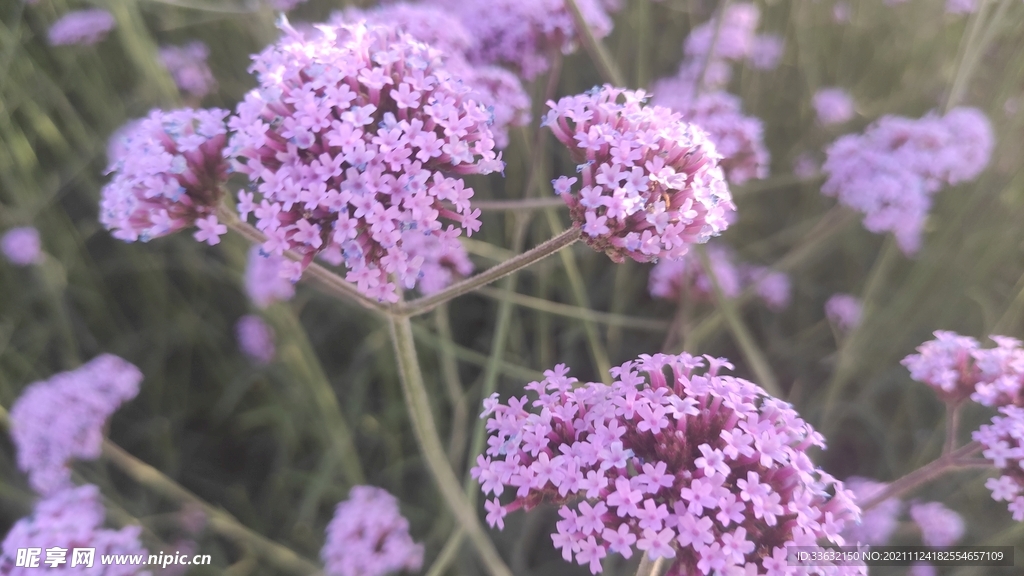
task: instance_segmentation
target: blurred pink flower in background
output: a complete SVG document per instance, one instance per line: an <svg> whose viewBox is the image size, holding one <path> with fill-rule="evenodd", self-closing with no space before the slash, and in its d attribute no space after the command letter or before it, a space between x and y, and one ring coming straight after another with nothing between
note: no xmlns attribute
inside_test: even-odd
<svg viewBox="0 0 1024 576"><path fill-rule="evenodd" d="M114 27L116 22L110 12L100 9L84 9L65 13L62 17L52 24L48 32L48 38L51 45L91 45L103 40Z"/></svg>
<svg viewBox="0 0 1024 576"><path fill-rule="evenodd" d="M44 257L41 247L40 234L36 228L28 226L9 229L0 239L0 250L11 263L20 266L27 266L40 263Z"/></svg>

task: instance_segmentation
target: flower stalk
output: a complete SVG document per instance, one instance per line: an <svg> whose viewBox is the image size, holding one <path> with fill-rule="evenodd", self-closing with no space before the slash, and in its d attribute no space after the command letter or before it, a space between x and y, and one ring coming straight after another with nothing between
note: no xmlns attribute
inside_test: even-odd
<svg viewBox="0 0 1024 576"><path fill-rule="evenodd" d="M476 511L471 507L451 467L436 428L428 395L418 361L410 319L406 316L393 315L389 319L390 332L395 351L403 393L414 433L430 472L448 506L476 549L490 576L512 576L512 572L503 561L484 530Z"/></svg>

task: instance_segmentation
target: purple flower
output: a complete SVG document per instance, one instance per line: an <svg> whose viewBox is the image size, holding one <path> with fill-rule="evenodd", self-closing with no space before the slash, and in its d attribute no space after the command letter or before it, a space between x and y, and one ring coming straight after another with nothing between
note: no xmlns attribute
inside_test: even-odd
<svg viewBox="0 0 1024 576"><path fill-rule="evenodd" d="M747 286L753 286L757 294L768 307L777 311L789 306L791 286L787 275L762 266L737 263L731 250L719 244L710 244L707 251L710 262L723 295L729 298L736 298ZM652 268L649 279L649 290L651 295L658 298L677 300L684 297L711 300L714 293L711 280L706 274L698 257L689 252L681 260L661 260Z"/></svg>
<svg viewBox="0 0 1024 576"><path fill-rule="evenodd" d="M838 24L845 24L850 22L852 14L852 11L849 3L841 0L834 4L833 9L833 20Z"/></svg>
<svg viewBox="0 0 1024 576"><path fill-rule="evenodd" d="M27 266L40 263L44 257L41 248L40 234L36 228L28 226L9 229L0 239L0 250L11 263L20 266Z"/></svg>
<svg viewBox="0 0 1024 576"><path fill-rule="evenodd" d="M530 80L549 69L551 51L558 50L565 54L573 52L581 43L574 21L563 0L434 0L435 4L458 15L469 32L473 42L468 51L469 60L476 64L508 66L524 79ZM597 38L604 38L613 29L611 20L598 0L576 0L584 19Z"/></svg>
<svg viewBox="0 0 1024 576"><path fill-rule="evenodd" d="M653 90L653 103L671 108L682 115L682 119L702 128L714 144L717 152L722 156L719 164L730 183L739 185L753 178L765 178L768 174L770 158L764 143L763 124L758 118L742 115L742 103L738 97L721 91L704 93L694 100L688 87L693 85L689 79L675 77L662 80L656 83Z"/></svg>
<svg viewBox="0 0 1024 576"><path fill-rule="evenodd" d="M227 228L217 222L215 213L223 193L222 186L227 177L227 165L222 154L226 139L225 118L229 112L219 109L201 110L183 109L170 112L154 110L146 118L132 124L129 131L114 133L121 143L111 147L108 173L113 173L112 181L103 188L100 206L100 220L117 238L125 241L148 240L175 232L193 225L198 225L197 240L215 244Z"/></svg>
<svg viewBox="0 0 1024 576"><path fill-rule="evenodd" d="M888 498L869 510L863 511L859 522L853 523L847 523L843 531L843 537L849 545L859 545L878 546L887 544L898 527L898 518L903 506L901 501L897 498ZM845 482L846 487L853 493L856 502L866 502L886 488L887 484L860 477L850 477Z"/></svg>
<svg viewBox="0 0 1024 576"><path fill-rule="evenodd" d="M750 53L748 59L752 67L759 70L772 70L776 68L784 53L785 45L783 38L774 34L761 34L754 37Z"/></svg>
<svg viewBox="0 0 1024 576"><path fill-rule="evenodd" d="M474 267L463 245L455 239L427 235L414 230L403 233L403 242L413 258L423 258L417 287L421 293L427 295L441 291L458 279L469 276L473 272Z"/></svg>
<svg viewBox="0 0 1024 576"><path fill-rule="evenodd" d="M504 507L506 513L547 503L559 505L561 518L551 539L565 557L600 573L599 558L611 551L631 557L633 544L652 558L677 558L673 570L680 574L753 573L770 569L768 559L785 552L786 546L816 546L819 539L842 544L840 533L846 520L858 520L859 510L842 484L814 466L805 452L811 446L824 447L823 438L798 416L789 404L771 397L753 383L719 373L732 366L724 359L647 354L612 370L613 385L576 382L563 364L545 372L545 379L525 386L537 399L511 397L507 403L488 403L488 448L471 474L482 481L484 494L514 493L514 499ZM839 567L835 574L863 574L863 568Z"/></svg>
<svg viewBox="0 0 1024 576"><path fill-rule="evenodd" d="M817 162L811 154L807 153L802 153L796 157L793 163L793 172L796 177L803 179L810 179L818 175L820 169Z"/></svg>
<svg viewBox="0 0 1024 576"><path fill-rule="evenodd" d="M715 42L712 59L723 59L737 61L750 57L755 46L755 31L760 21L760 11L753 3L731 3L724 12L724 19L719 27L717 20L713 19L694 28L685 41L684 53L687 58L704 58L710 51L716 28L718 28L718 36Z"/></svg>
<svg viewBox="0 0 1024 576"><path fill-rule="evenodd" d="M649 262L661 258L678 259L686 253L690 244L701 243L728 227L727 214L736 209L717 161L720 157L711 141L701 129L683 121L679 115L659 106L643 106L644 92L619 89L606 85L582 95L566 97L547 104L551 108L544 121L558 140L568 147L580 174L579 187L575 178L561 177L553 184L569 207L571 217L578 226L584 227L584 238L593 248L606 253L614 262L622 262L626 256L640 262Z"/></svg>
<svg viewBox="0 0 1024 576"><path fill-rule="evenodd" d="M99 457L104 436L104 425L110 416L120 405L136 396L143 376L135 366L116 356L104 354L74 370L53 375L49 380L31 383L22 393L11 409L11 433L17 452L18 467L29 475L29 484L40 494L47 495L71 486L69 465L71 459L94 459Z"/></svg>
<svg viewBox="0 0 1024 576"><path fill-rule="evenodd" d="M287 278L288 260L283 256L271 254L267 255L262 252L260 246L254 246L249 249L247 266L244 279L245 289L251 301L260 308L265 308L277 301L285 301L291 299L295 293L294 284Z"/></svg>
<svg viewBox="0 0 1024 576"><path fill-rule="evenodd" d="M923 562L914 562L908 571L908 576L937 576L938 573L936 568L931 564Z"/></svg>
<svg viewBox="0 0 1024 576"><path fill-rule="evenodd" d="M969 397L973 400L986 406L995 407L1011 404L1024 405L1024 351L1019 340L1001 336L991 336L997 347L983 350L975 339L947 331L935 331L936 339L924 343L917 348L918 353L907 356L901 363L909 369L912 379L930 385L944 402L956 404Z"/></svg>
<svg viewBox="0 0 1024 576"><path fill-rule="evenodd" d="M459 19L438 6L419 4L396 3L375 7L371 9L348 8L343 11L334 13L331 20L333 24L355 23L363 19L370 24L390 26L440 50L446 59L446 66L472 90L471 96L488 109L492 116L491 125L496 149L504 149L509 143L508 130L510 126L523 126L529 122L531 102L519 79L512 73L499 67L483 64L472 64L468 61L474 41L472 36Z"/></svg>
<svg viewBox="0 0 1024 576"><path fill-rule="evenodd" d="M982 456L991 461L998 470L999 476L988 480L984 486L990 490L995 501L1006 501L1015 521L1024 522L1024 407L1011 405L999 408L999 414L993 418L990 424L983 425L973 433L973 439L984 446Z"/></svg>
<svg viewBox="0 0 1024 576"><path fill-rule="evenodd" d="M851 295L847 294L837 293L830 297L826 302L824 307L826 318L835 325L837 329L843 332L849 331L857 327L860 323L862 311L862 306L859 299Z"/></svg>
<svg viewBox="0 0 1024 576"><path fill-rule="evenodd" d="M821 193L838 198L839 202L865 214L864 225L871 232L893 232L902 251L908 254L916 252L920 245L924 223L931 205L931 196L944 184L954 185L975 178L984 168L990 159L994 140L991 125L981 112L970 108L955 108L942 117L932 113L918 120L892 116L883 117L870 126L863 135L845 135L828 147L824 171L829 175Z"/></svg>
<svg viewBox="0 0 1024 576"><path fill-rule="evenodd" d="M100 9L88 9L67 12L51 26L48 32L49 43L54 46L63 45L91 45L103 40L116 23L114 18L108 11Z"/></svg>
<svg viewBox="0 0 1024 576"><path fill-rule="evenodd" d="M819 122L824 125L842 124L854 117L854 101L845 90L838 88L822 88L815 93L812 100Z"/></svg>
<svg viewBox="0 0 1024 576"><path fill-rule="evenodd" d="M99 489L92 484L64 489L36 502L31 516L20 519L11 529L3 541L0 557L0 571L9 576L32 576L40 572L101 574L105 576L133 576L139 573L138 565L101 565L100 558L112 555L139 555L144 558L149 554L139 541L141 526L128 526L116 531L103 528L104 510ZM36 567L16 567L19 549L43 548ZM95 548L92 569L81 565L72 568L73 549L82 547ZM46 564L46 548L61 548L66 550L65 564L59 566Z"/></svg>
<svg viewBox="0 0 1024 576"><path fill-rule="evenodd" d="M207 45L200 41L193 41L181 46L167 46L160 49L158 55L160 62L167 68L179 90L199 99L211 92L216 86L216 81L207 63L209 52Z"/></svg>
<svg viewBox="0 0 1024 576"><path fill-rule="evenodd" d="M911 517L921 530L923 543L927 546L936 547L947 547L957 543L962 537L965 531L965 524L962 516L938 502L912 504L909 511Z"/></svg>
<svg viewBox="0 0 1024 576"><path fill-rule="evenodd" d="M423 545L415 544L409 535L409 523L400 513L397 500L385 490L370 486L356 486L351 489L349 499L338 504L333 518L326 530L326 541L321 552L327 576L380 576L402 570L419 571L423 563Z"/></svg>
<svg viewBox="0 0 1024 576"><path fill-rule="evenodd" d="M256 315L245 315L239 319L236 325L236 336L240 350L248 357L258 364L266 364L273 360L275 355L274 336L273 330L263 319Z"/></svg>
<svg viewBox="0 0 1024 576"><path fill-rule="evenodd" d="M254 68L261 86L248 94L229 123L236 132L230 143L236 169L249 177L254 190L239 199L252 206L259 227L268 237L264 252L280 254L287 248L304 256L303 266L322 252L341 254L349 281L354 282L362 292L381 301L395 302L398 298L395 280L409 290L418 283L422 261L404 248L404 233L411 230L437 237L446 243L464 231L470 234L479 228L479 210L472 210L469 202L474 192L457 176L489 173L502 168L489 127L487 110L469 95L471 90L451 75L435 49L389 28L363 25L322 27L319 34L306 38L287 27L283 38L255 58Z"/></svg>

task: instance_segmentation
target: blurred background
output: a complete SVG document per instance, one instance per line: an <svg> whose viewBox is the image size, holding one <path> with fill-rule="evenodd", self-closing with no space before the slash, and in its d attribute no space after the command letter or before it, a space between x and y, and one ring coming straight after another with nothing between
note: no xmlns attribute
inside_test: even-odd
<svg viewBox="0 0 1024 576"><path fill-rule="evenodd" d="M0 404L9 409L25 386L109 351L137 365L145 375L140 395L113 415L108 434L113 442L248 527L316 562L332 512L354 484L379 485L398 497L415 539L426 545L425 573L452 532L453 522L420 459L403 403L386 326L377 316L298 284L295 298L259 310L242 290L247 244L234 234L212 248L181 234L129 245L112 238L96 219L110 134L154 107L233 107L256 82L248 72L249 56L277 38L274 8L256 2L201 0L112 0L106 3L2 0L0 4L0 230L31 225L40 231L45 260L31 267L0 260ZM839 479L855 475L889 481L936 457L942 445L944 406L898 362L939 328L983 339L993 333L1024 338L1024 33L1024 4L985 1L987 17L1000 19L982 49L964 58L964 39L978 14L950 14L940 0L911 0L892 6L880 0L762 0L758 32L782 38L782 54L774 70L738 64L727 90L741 97L745 113L761 119L771 160L769 177L733 186L739 218L718 242L733 248L737 260L787 271L792 285L789 305L775 311L748 298L739 300L741 316L785 396L827 439L829 449L815 458ZM438 423L460 477L471 465L468 454L483 391L495 387L506 398L558 362L582 380L600 380L599 368L669 348L729 357L742 377L758 378L730 332L706 299L678 306L648 294L650 265L612 262L581 243L479 293L413 320ZM938 192L918 254L907 258L887 236L872 234L820 193L823 148L844 133L857 133L885 113L917 118L944 104L957 77L963 85L959 103L982 109L995 127L996 145L989 168L977 179ZM722 3L703 0L625 0L604 43L631 88L646 88L677 71L689 30L710 20ZM149 549L178 549L182 503L159 495L100 460L75 464L76 479L101 487L112 526L141 522ZM1024 531L982 485L987 474L967 470L922 488L913 497L942 501L966 518L965 544L1022 544ZM465 244L478 270L553 235L570 222L564 207L529 211L487 211L481 231ZM584 574L587 568L565 563L550 542L555 509L512 513L493 538L516 574ZM472 179L479 200L521 199L530 176L530 147L543 111L546 76L524 84L533 99L533 122L512 132L505 174ZM204 41L217 88L201 99L180 92L158 56L159 47ZM92 46L49 46L46 29L68 10L97 6L109 9L117 21L108 38ZM278 569L255 561L253 552L208 530L191 538L214 562L189 574L275 574ZM36 498L16 466L9 436L0 433L0 534L29 512ZM258 314L272 327L277 351L270 363L258 363L240 352L234 325L245 314ZM856 102L853 120L830 127L818 122L811 97L822 87L843 87ZM602 81L587 52L567 55L553 92L558 96L579 93ZM825 317L824 304L835 293L855 294L865 305L859 328L843 332ZM353 2L309 0L287 13L291 22L319 22ZM558 151L540 158L541 182L572 172L569 157ZM472 550L464 545L444 574L481 574ZM992 414L976 405L965 413L964 437ZM1019 568L960 568L942 574L1019 574ZM919 544L918 530L907 520L893 543ZM608 561L606 574L630 574L635 559Z"/></svg>

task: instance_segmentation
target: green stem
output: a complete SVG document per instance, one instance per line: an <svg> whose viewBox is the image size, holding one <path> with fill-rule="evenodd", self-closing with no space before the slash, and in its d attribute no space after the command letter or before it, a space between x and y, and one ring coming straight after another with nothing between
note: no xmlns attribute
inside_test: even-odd
<svg viewBox="0 0 1024 576"><path fill-rule="evenodd" d="M477 293L482 296L498 300L507 300L519 306L547 313L589 322L601 323L611 326L654 332L663 332L668 329L669 323L663 320L625 315L598 311L552 301L537 297L519 293L501 291L490 288L481 288Z"/></svg>
<svg viewBox="0 0 1024 576"><path fill-rule="evenodd" d="M667 568L668 562L668 558L660 557L656 560L651 560L649 556L645 553L644 553L635 576L659 576Z"/></svg>
<svg viewBox="0 0 1024 576"><path fill-rule="evenodd" d="M209 527L216 532L244 546L248 546L270 563L286 572L305 575L322 575L320 568L311 562L297 555L294 551L255 532L240 523L226 512L209 504L151 466L137 459L109 440L105 440L102 447L102 456L109 462L140 484L169 499L182 504L189 504L200 507L207 516Z"/></svg>
<svg viewBox="0 0 1024 576"><path fill-rule="evenodd" d="M437 293L410 301L397 303L392 309L393 314L403 316L414 316L428 312L440 304L493 282L541 260L576 242L580 237L580 229L574 225L568 230L526 252L517 255L485 271L456 283Z"/></svg>
<svg viewBox="0 0 1024 576"><path fill-rule="evenodd" d="M618 87L625 87L625 81L621 72L604 45L595 35L583 15L576 0L566 0L565 3L573 18L576 29L586 50L597 67L600 74L604 80Z"/></svg>
<svg viewBox="0 0 1024 576"><path fill-rule="evenodd" d="M442 576L454 560L465 538L465 532L461 527L455 529L434 561L426 573L426 576Z"/></svg>
<svg viewBox="0 0 1024 576"><path fill-rule="evenodd" d="M982 446L977 442L971 442L958 449L954 450L890 483L887 487L861 505L862 511L866 511L891 498L898 497L951 471L962 469L979 467L980 461L966 460L968 456L980 450ZM987 461L987 465L992 466Z"/></svg>
<svg viewBox="0 0 1024 576"><path fill-rule="evenodd" d="M585 332L591 354L602 381L606 384L611 385L610 371L611 365L605 348L601 342L600 333L595 322L589 321L584 321ZM589 310L590 305L585 283L574 256L571 251L565 251L560 254L565 272L569 280L572 293L577 305ZM562 225L554 211L548 210L546 215L552 233L559 233ZM573 225L569 230L576 229Z"/></svg>
<svg viewBox="0 0 1024 576"><path fill-rule="evenodd" d="M717 305L725 319L726 323L736 342L762 388L775 397L782 398L782 392L766 358L741 318L734 301L726 296L723 292L707 254L704 246L696 247L704 271L711 282Z"/></svg>
<svg viewBox="0 0 1024 576"><path fill-rule="evenodd" d="M491 396L497 389L499 370L507 344L513 304L509 298L501 298L498 308L491 346L491 352L486 366L480 395L481 399ZM469 452L469 466L475 465L476 458L483 450L486 438L485 420L479 417L475 423L471 438ZM522 218L516 218L513 234L513 250L519 250L523 243L528 222ZM468 472L464 482L464 489L469 502L475 507L479 491L475 488L475 484ZM501 293L505 295L515 294L515 277L514 273L504 280Z"/></svg>
<svg viewBox="0 0 1024 576"><path fill-rule="evenodd" d="M466 446L469 412L467 400L459 374L449 316L449 310L447 305L441 305L434 311L434 322L440 339L438 348L441 371L447 395L452 406L452 427L449 439L448 454L451 465L456 469L462 459Z"/></svg>
<svg viewBox="0 0 1024 576"><path fill-rule="evenodd" d="M725 17L725 15L731 0L723 0L720 6L710 44L704 57L701 68L693 88L693 98L696 99L700 94L705 77L708 69L714 56L714 50L718 41Z"/></svg>
<svg viewBox="0 0 1024 576"><path fill-rule="evenodd" d="M443 497L462 529L466 532L491 576L513 576L488 537L475 510L466 498L450 465L437 432L428 395L420 369L410 319L406 316L393 316L389 318L391 336L395 351L403 393L415 435L428 467Z"/></svg>
<svg viewBox="0 0 1024 576"><path fill-rule="evenodd" d="M315 262L311 262L305 269L303 273L304 278L309 279L327 293L340 299L356 303L367 309L377 312L387 314L389 306L369 298L360 292L356 286ZM218 211L217 217L222 223L254 244L263 244L266 240L266 236L259 230L247 223L240 220L232 211L223 208ZM283 254L291 260L299 262L303 260L303 256L291 251L287 251Z"/></svg>

